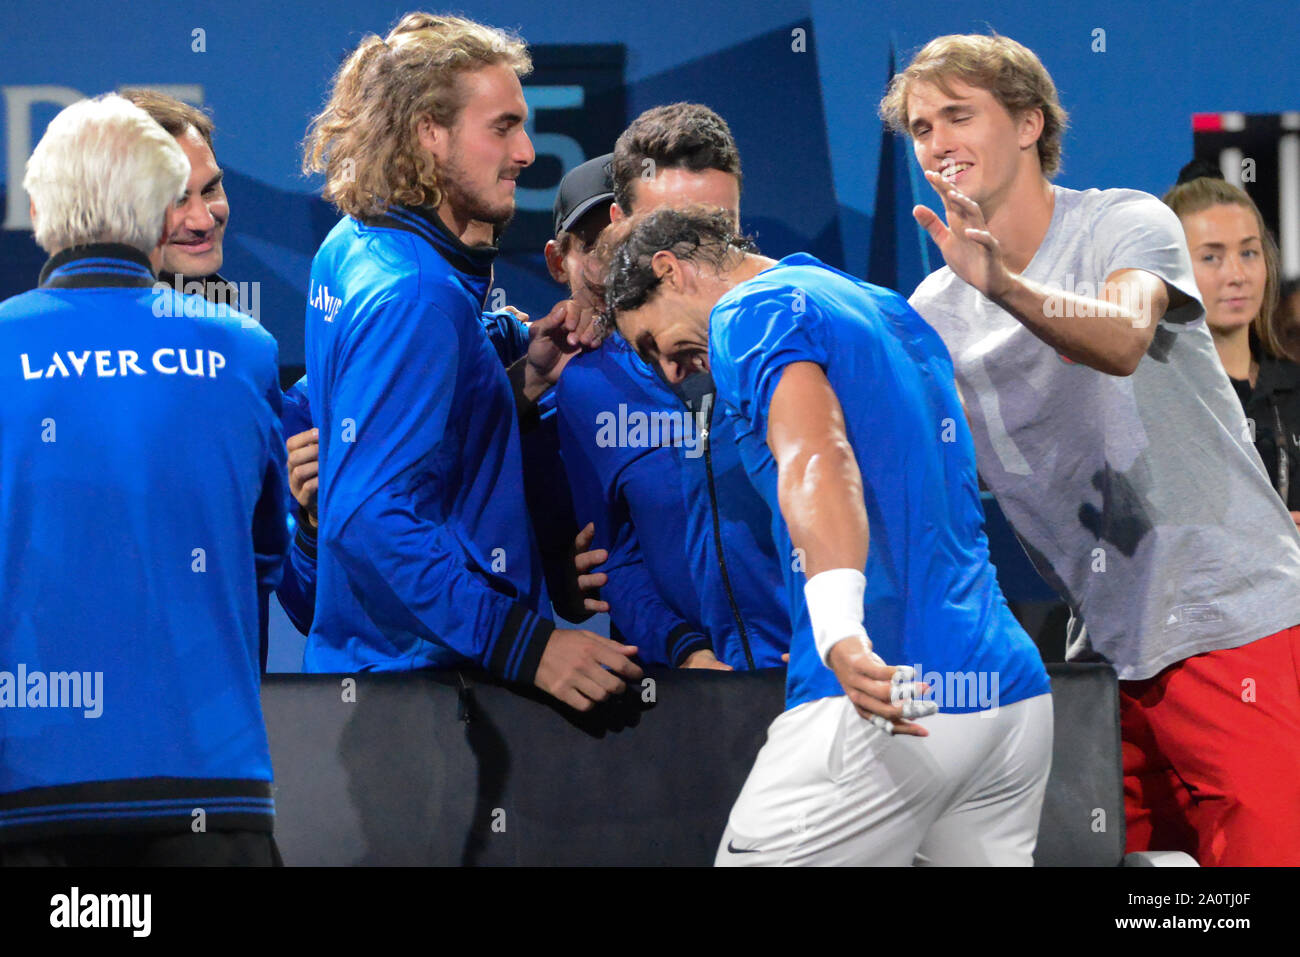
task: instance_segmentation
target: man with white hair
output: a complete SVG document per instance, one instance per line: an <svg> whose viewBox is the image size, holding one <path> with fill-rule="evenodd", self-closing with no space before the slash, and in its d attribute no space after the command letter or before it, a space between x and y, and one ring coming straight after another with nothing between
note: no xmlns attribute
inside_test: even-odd
<svg viewBox="0 0 1300 957"><path fill-rule="evenodd" d="M25 178L38 244L50 254L36 289L0 303L0 508L7 519L0 529L0 710L0 864L275 864L271 770L258 686L258 587L275 587L288 543L283 489L286 481L275 342L265 330L224 306L195 309L176 291L154 292L168 213L184 192L190 164L177 141L142 110L116 95L75 103L53 119L29 161ZM177 297L168 310L154 310L158 294Z"/></svg>

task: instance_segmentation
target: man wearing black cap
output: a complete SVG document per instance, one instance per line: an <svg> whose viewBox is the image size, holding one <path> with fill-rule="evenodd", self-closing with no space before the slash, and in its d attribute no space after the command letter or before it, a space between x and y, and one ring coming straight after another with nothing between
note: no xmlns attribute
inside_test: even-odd
<svg viewBox="0 0 1300 957"><path fill-rule="evenodd" d="M554 206L554 220L555 236L545 245L545 256L548 269L553 279L568 286L574 301L584 310L597 305L589 294L583 275L583 268L599 234L610 223L610 209L614 196L611 177L612 152L587 161L570 171L560 182Z"/></svg>

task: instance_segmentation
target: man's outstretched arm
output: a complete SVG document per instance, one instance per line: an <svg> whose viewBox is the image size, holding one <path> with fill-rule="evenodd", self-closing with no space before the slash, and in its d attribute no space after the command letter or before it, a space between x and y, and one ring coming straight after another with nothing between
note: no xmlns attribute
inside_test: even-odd
<svg viewBox="0 0 1300 957"><path fill-rule="evenodd" d="M999 242L990 234L979 206L935 173L925 173L943 202L947 223L926 206L915 206L914 216L939 247L952 272L1009 313L1062 356L1110 375L1130 376L1151 344L1156 326L1171 304L1171 290L1159 276L1140 268L1118 269L1110 273L1094 298L1031 281L1007 269ZM1182 301L1183 294L1173 289L1172 295Z"/></svg>
<svg viewBox="0 0 1300 957"><path fill-rule="evenodd" d="M794 545L803 552L807 579L806 594L819 655L836 675L852 703L863 717L893 732L925 736L928 731L906 719L934 713L934 702L893 700L917 696L926 689L920 685L899 696L893 686L912 681L912 669L890 667L871 651L862 620L869 532L861 475L847 435L841 406L820 365L803 360L784 367L768 408L767 442L778 467L778 501Z"/></svg>

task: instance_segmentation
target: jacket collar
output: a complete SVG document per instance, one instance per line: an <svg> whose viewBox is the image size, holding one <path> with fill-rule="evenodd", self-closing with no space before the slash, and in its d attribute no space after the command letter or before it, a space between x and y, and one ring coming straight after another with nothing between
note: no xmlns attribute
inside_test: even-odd
<svg viewBox="0 0 1300 957"><path fill-rule="evenodd" d="M492 278L493 263L499 251L498 247L493 245L469 246L452 233L433 208L420 206L394 205L377 215L360 218L366 225L410 232L428 242L441 257L449 263L479 295L480 300L485 300Z"/></svg>
<svg viewBox="0 0 1300 957"><path fill-rule="evenodd" d="M159 280L170 286L178 293L185 294L187 285L194 283L202 284L201 296L210 302L224 304L233 309L239 309L238 288L234 283L215 273L206 276L192 277L171 273L164 270L159 275Z"/></svg>
<svg viewBox="0 0 1300 957"><path fill-rule="evenodd" d="M138 287L147 288L154 285L155 277L148 257L141 251L129 245L116 243L97 243L70 247L57 253L46 262L40 273L38 285L44 288Z"/></svg>

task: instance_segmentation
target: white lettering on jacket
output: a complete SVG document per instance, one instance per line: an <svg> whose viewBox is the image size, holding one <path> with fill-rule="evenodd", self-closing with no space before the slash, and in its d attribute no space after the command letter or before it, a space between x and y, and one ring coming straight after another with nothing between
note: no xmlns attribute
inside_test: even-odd
<svg viewBox="0 0 1300 957"><path fill-rule="evenodd" d="M19 355L24 381L54 378L109 378L148 374L148 369L140 365L140 353L130 349L67 351L51 353L48 362L40 362L33 368L33 359L27 352ZM214 350L162 347L152 353L150 364L153 370L166 375L182 374L193 377L216 378L218 372L228 364L223 354Z"/></svg>

